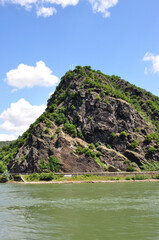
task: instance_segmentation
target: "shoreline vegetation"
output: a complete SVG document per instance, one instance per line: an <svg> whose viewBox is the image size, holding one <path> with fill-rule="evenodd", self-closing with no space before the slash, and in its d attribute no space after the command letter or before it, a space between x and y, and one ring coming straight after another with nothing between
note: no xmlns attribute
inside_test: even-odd
<svg viewBox="0 0 159 240"><path fill-rule="evenodd" d="M47 173L40 173L42 174L34 173L25 175L21 174L12 175L8 176L1 175L0 178L0 183L10 183L31 184L63 184L84 183L98 183L125 182L150 182L159 181L159 172L150 172L130 173L126 172L120 173L109 173L109 176L102 175L88 174L86 173L82 175L61 174L54 174L53 172Z"/></svg>

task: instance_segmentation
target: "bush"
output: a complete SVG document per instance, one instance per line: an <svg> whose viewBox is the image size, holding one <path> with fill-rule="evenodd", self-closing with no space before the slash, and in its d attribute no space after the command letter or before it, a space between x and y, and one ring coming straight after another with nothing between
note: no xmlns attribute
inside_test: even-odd
<svg viewBox="0 0 159 240"><path fill-rule="evenodd" d="M128 176L124 179L126 180L130 180L133 179L129 176Z"/></svg>
<svg viewBox="0 0 159 240"><path fill-rule="evenodd" d="M52 125L51 121L48 121L46 125L47 125L47 126L49 129Z"/></svg>
<svg viewBox="0 0 159 240"><path fill-rule="evenodd" d="M5 170L2 175L2 179L1 177L2 182L6 182L10 180L10 175L8 171L9 170Z"/></svg>
<svg viewBox="0 0 159 240"><path fill-rule="evenodd" d="M154 154L157 150L156 148L152 147L150 147L147 151L146 155Z"/></svg>
<svg viewBox="0 0 159 240"><path fill-rule="evenodd" d="M105 95L106 94L102 91L100 94L101 97L104 97Z"/></svg>
<svg viewBox="0 0 159 240"><path fill-rule="evenodd" d="M102 153L98 151L96 154L96 157L100 157L102 154Z"/></svg>
<svg viewBox="0 0 159 240"><path fill-rule="evenodd" d="M93 143L92 142L89 146L89 149L94 149L95 147Z"/></svg>
<svg viewBox="0 0 159 240"><path fill-rule="evenodd" d="M46 135L47 134L50 132L48 128L46 128L45 131Z"/></svg>
<svg viewBox="0 0 159 240"><path fill-rule="evenodd" d="M91 116L88 116L88 120L90 123L91 119Z"/></svg>
<svg viewBox="0 0 159 240"><path fill-rule="evenodd" d="M83 66L78 65L75 67L75 69L80 70L84 69L81 67Z"/></svg>
<svg viewBox="0 0 159 240"><path fill-rule="evenodd" d="M153 140L153 136L151 135L147 135L144 141L147 145L148 144Z"/></svg>
<svg viewBox="0 0 159 240"><path fill-rule="evenodd" d="M72 92L69 94L71 99L74 99L76 95L76 94L75 90L74 92Z"/></svg>
<svg viewBox="0 0 159 240"><path fill-rule="evenodd" d="M44 172L40 174L40 180L46 181L50 181L54 179L54 174L52 172L48 173L44 173Z"/></svg>
<svg viewBox="0 0 159 240"><path fill-rule="evenodd" d="M74 137L77 137L77 133L76 126L71 123L67 122L66 122L63 127L63 130L66 131L66 132Z"/></svg>
<svg viewBox="0 0 159 240"><path fill-rule="evenodd" d="M77 146L76 151L76 153L80 154L80 155L84 153L85 151L83 150L85 149L80 146Z"/></svg>
<svg viewBox="0 0 159 240"><path fill-rule="evenodd" d="M148 179L148 177L144 175L142 175L137 174L133 177L131 178L134 180L143 180Z"/></svg>
<svg viewBox="0 0 159 240"><path fill-rule="evenodd" d="M76 109L77 108L73 105L71 105L71 109L72 111Z"/></svg>
<svg viewBox="0 0 159 240"><path fill-rule="evenodd" d="M61 131L59 126L56 130L56 134L60 134L60 130Z"/></svg>
<svg viewBox="0 0 159 240"><path fill-rule="evenodd" d="M94 158L96 157L96 153L94 152L89 149L85 149L85 156L91 157Z"/></svg>
<svg viewBox="0 0 159 240"><path fill-rule="evenodd" d="M85 66L83 67L86 71L87 70L91 71L91 66Z"/></svg>
<svg viewBox="0 0 159 240"><path fill-rule="evenodd" d="M39 166L40 170L43 171L49 171L49 164L44 162L46 161L43 159L41 159Z"/></svg>
<svg viewBox="0 0 159 240"><path fill-rule="evenodd" d="M94 88L90 88L89 87L88 92L90 92L94 91Z"/></svg>
<svg viewBox="0 0 159 240"><path fill-rule="evenodd" d="M125 138L126 138L128 134L124 131L123 130L120 134L120 137Z"/></svg>
<svg viewBox="0 0 159 240"><path fill-rule="evenodd" d="M49 107L48 110L49 108L49 112L52 112L56 110L57 109L57 105L52 103ZM39 118L40 121L44 120L45 118L44 114L43 116L42 114Z"/></svg>
<svg viewBox="0 0 159 240"><path fill-rule="evenodd" d="M92 83L92 80L88 77L87 76L83 82L86 84L89 84L91 87Z"/></svg>
<svg viewBox="0 0 159 240"><path fill-rule="evenodd" d="M71 78L72 80L74 76L74 72L70 70L65 74L65 77L70 80Z"/></svg>
<svg viewBox="0 0 159 240"><path fill-rule="evenodd" d="M64 114L65 113L58 113L55 118L55 121L57 125L60 125L66 122L66 118Z"/></svg>
<svg viewBox="0 0 159 240"><path fill-rule="evenodd" d="M95 148L99 151L103 150L102 149L102 148L103 147L99 146Z"/></svg>
<svg viewBox="0 0 159 240"><path fill-rule="evenodd" d="M4 171L8 169L7 168L5 164L4 165L3 161L0 161L0 173L6 172Z"/></svg>
<svg viewBox="0 0 159 240"><path fill-rule="evenodd" d="M135 170L133 166L129 165L127 169L127 171L131 172L134 171L135 171Z"/></svg>
<svg viewBox="0 0 159 240"><path fill-rule="evenodd" d="M57 157L53 156L50 156L49 161L49 166L51 171L59 172L61 165L60 166L60 161Z"/></svg>
<svg viewBox="0 0 159 240"><path fill-rule="evenodd" d="M78 136L81 138L83 138L83 134L81 130L78 130Z"/></svg>
<svg viewBox="0 0 159 240"><path fill-rule="evenodd" d="M98 95L96 98L97 101L101 101L101 97Z"/></svg>
<svg viewBox="0 0 159 240"><path fill-rule="evenodd" d="M148 162L144 164L141 165L143 166L140 166L141 169L145 171L158 171L159 169L159 163L157 162L150 162L152 163Z"/></svg>
<svg viewBox="0 0 159 240"><path fill-rule="evenodd" d="M135 132L139 132L141 130L138 128L133 128L134 133Z"/></svg>
<svg viewBox="0 0 159 240"><path fill-rule="evenodd" d="M107 148L110 149L111 149L111 147L108 143L107 145Z"/></svg>
<svg viewBox="0 0 159 240"><path fill-rule="evenodd" d="M95 144L95 147L101 146L100 145L97 141Z"/></svg>
<svg viewBox="0 0 159 240"><path fill-rule="evenodd" d="M106 171L108 170L108 167L105 163L101 162L99 158L97 157L93 158L95 159L96 163L100 166Z"/></svg>
<svg viewBox="0 0 159 240"><path fill-rule="evenodd" d="M51 137L51 139L54 139L55 138L55 134L54 133Z"/></svg>
<svg viewBox="0 0 159 240"><path fill-rule="evenodd" d="M133 149L137 148L138 144L138 142L135 138L132 143L131 141L130 147Z"/></svg>
<svg viewBox="0 0 159 240"><path fill-rule="evenodd" d="M63 106L58 110L61 112L65 114L67 112L67 108Z"/></svg>
<svg viewBox="0 0 159 240"><path fill-rule="evenodd" d="M30 181L38 181L39 179L39 174L35 172L31 174L32 175L27 176L27 180Z"/></svg>
<svg viewBox="0 0 159 240"><path fill-rule="evenodd" d="M112 131L111 136L114 140L116 138L116 134L113 132Z"/></svg>
<svg viewBox="0 0 159 240"><path fill-rule="evenodd" d="M159 174L158 174L154 176L154 179L159 179Z"/></svg>

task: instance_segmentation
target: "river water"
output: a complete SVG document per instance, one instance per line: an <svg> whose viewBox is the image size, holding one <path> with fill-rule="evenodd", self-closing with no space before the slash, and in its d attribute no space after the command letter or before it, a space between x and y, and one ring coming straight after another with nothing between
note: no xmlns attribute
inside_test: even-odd
<svg viewBox="0 0 159 240"><path fill-rule="evenodd" d="M0 184L0 239L5 240L67 240L144 240L159 240L159 182L151 182L143 183L137 182L135 183L107 183L85 184L40 185L8 184Z"/></svg>

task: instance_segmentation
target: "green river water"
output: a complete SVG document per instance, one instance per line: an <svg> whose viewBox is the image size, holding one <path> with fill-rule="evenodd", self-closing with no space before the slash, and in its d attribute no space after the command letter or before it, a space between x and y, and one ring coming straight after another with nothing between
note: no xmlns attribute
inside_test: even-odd
<svg viewBox="0 0 159 240"><path fill-rule="evenodd" d="M107 183L85 184L38 185L10 184L0 184L0 239L5 240L55 240L132 240L159 240L159 182L148 182L144 183L138 182L134 183Z"/></svg>

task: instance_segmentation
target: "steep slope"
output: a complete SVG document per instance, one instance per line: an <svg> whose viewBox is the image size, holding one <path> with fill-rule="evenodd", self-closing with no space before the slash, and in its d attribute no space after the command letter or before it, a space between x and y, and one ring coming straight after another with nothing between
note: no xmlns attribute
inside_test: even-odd
<svg viewBox="0 0 159 240"><path fill-rule="evenodd" d="M146 91L136 87L116 76L111 76L105 75L98 71L91 70L89 66L83 67L77 66L75 70L67 72L61 81L55 92L48 101L47 109L43 115L39 117L35 123L31 125L27 132L15 142L11 143L9 147L3 147L0 154L0 160L2 160L7 164L8 168L11 172L37 172L48 171L73 172L117 171L121 170L125 171L140 170L140 168L148 169L152 168L159 169L159 139L158 135L159 127L159 98L154 96Z"/></svg>

